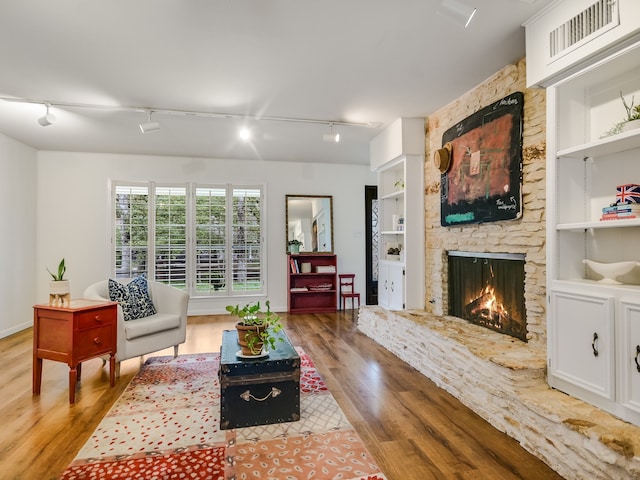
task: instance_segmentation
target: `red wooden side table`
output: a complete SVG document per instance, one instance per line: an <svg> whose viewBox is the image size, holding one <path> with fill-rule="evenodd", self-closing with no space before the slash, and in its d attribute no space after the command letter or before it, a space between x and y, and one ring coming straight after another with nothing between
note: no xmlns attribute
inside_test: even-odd
<svg viewBox="0 0 640 480"><path fill-rule="evenodd" d="M74 404L76 385L81 375L81 362L96 357L106 355L110 355L110 387L115 386L115 357L117 345L117 302L103 302L79 299L71 301L68 307L44 305L34 305L33 387L33 395L40 395L43 359L63 362L69 364L69 403Z"/></svg>

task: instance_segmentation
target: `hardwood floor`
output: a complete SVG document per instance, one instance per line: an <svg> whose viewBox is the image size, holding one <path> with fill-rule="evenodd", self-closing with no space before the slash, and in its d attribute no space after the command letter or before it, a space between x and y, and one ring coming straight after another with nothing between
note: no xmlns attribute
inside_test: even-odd
<svg viewBox="0 0 640 480"><path fill-rule="evenodd" d="M283 315L287 331L293 343L303 347L313 360L332 393L380 466L390 480L433 479L562 479L555 472L523 449L511 438L499 432L425 377L355 329L356 313L347 311L334 314L304 315ZM35 398L31 393L32 351L32 330L28 329L0 340L1 385L0 404L0 479L57 479L140 368L141 360L132 359L122 363L121 376L114 388L109 388L108 372L99 358L84 363L74 406L68 404L68 367L61 363L44 361L41 396ZM222 329L233 329L234 322L229 315L200 317L190 317L185 344L180 347L180 353L219 351ZM149 356L173 354L171 348Z"/></svg>

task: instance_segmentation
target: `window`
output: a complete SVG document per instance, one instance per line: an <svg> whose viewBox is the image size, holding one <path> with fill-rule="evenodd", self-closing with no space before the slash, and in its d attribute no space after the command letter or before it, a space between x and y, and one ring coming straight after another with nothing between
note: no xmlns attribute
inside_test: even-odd
<svg viewBox="0 0 640 480"><path fill-rule="evenodd" d="M132 277L147 272L147 265L149 246L149 221L148 188L144 186L116 186L114 198L115 208L114 233L115 253L115 274L117 278L125 277Z"/></svg>
<svg viewBox="0 0 640 480"><path fill-rule="evenodd" d="M186 185L127 184L115 183L114 188L114 267L116 277L129 277L145 273L150 278L188 291L191 296L224 296L263 293L262 232L262 186Z"/></svg>

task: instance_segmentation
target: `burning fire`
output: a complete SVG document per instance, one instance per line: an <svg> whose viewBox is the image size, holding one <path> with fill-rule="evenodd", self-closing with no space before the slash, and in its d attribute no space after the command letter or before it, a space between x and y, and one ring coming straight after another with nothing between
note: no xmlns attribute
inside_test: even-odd
<svg viewBox="0 0 640 480"><path fill-rule="evenodd" d="M486 286L477 297L467 305L470 307L469 312L479 322L485 325L495 328L502 328L504 321L508 321L509 317L508 311L504 308L503 304L498 302L495 293L495 289L490 286Z"/></svg>

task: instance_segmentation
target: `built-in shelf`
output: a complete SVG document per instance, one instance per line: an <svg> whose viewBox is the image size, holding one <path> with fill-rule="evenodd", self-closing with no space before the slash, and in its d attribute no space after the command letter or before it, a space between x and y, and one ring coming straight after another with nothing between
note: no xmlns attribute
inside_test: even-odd
<svg viewBox="0 0 640 480"><path fill-rule="evenodd" d="M631 219L627 220L621 219L623 220L607 220L591 222L580 222L557 224L556 229L560 231L581 231L589 229L625 228L638 227L640 226L640 219Z"/></svg>
<svg viewBox="0 0 640 480"><path fill-rule="evenodd" d="M640 128L626 132L624 132L584 144L557 151L557 158L575 158L600 157L618 153L634 149L640 147Z"/></svg>
<svg viewBox="0 0 640 480"><path fill-rule="evenodd" d="M381 196L380 198L381 200L394 199L399 199L403 197L405 192L404 190L399 190Z"/></svg>

